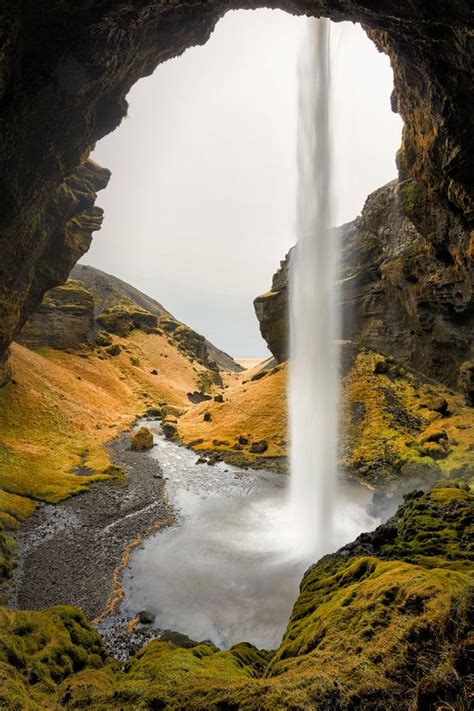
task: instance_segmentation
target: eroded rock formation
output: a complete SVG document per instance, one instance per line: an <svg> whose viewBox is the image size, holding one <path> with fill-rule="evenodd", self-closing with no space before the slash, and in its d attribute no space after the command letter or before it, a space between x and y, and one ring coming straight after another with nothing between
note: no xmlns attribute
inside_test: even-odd
<svg viewBox="0 0 474 711"><path fill-rule="evenodd" d="M408 180L401 182L394 181L368 196L361 217L338 229L341 246L341 262L340 299L343 311L343 337L356 341L395 358L418 371L454 387L458 384L461 366L474 358L474 235L468 231L460 218L433 198L415 181ZM284 360L287 356L288 254L274 278L271 291L255 299L255 307L263 336L277 360Z"/></svg>
<svg viewBox="0 0 474 711"><path fill-rule="evenodd" d="M30 348L49 347L59 349L75 348L87 342L88 336L94 324L94 307L93 296L89 290L80 282L69 280L65 285L51 290L46 293L42 303L33 316L25 325L17 338L18 342Z"/></svg>
<svg viewBox="0 0 474 711"><path fill-rule="evenodd" d="M64 186L84 179L85 161L96 141L117 126L127 111L126 94L138 79L151 73L159 63L207 40L217 20L229 9L267 7L361 23L378 47L389 54L394 71L393 107L401 113L406 125L399 160L401 177L414 177L431 193L436 193L466 220L472 219L472 171L470 167L472 85L470 74L473 47L468 43L472 17L469 0L423 3L411 0L388 3L361 3L350 0L209 0L197 3L157 0L104 0L99 3L66 4L59 0L19 3L14 0L5 0L0 7L0 189L0 383L6 379L7 347L45 291L63 282L75 261L86 248L83 238L72 237L71 212ZM104 172L99 176L103 188L107 177ZM69 207L62 208L64 197Z"/></svg>
<svg viewBox="0 0 474 711"><path fill-rule="evenodd" d="M90 246L93 232L100 229L104 212L95 205L96 193L107 185L111 173L88 159L79 169L58 186L45 206L32 216L28 230L28 239L21 240L21 232L6 240L4 233L0 236L0 385L7 380L9 373L7 358L9 345L29 317L41 302L46 291L66 280L74 264Z"/></svg>

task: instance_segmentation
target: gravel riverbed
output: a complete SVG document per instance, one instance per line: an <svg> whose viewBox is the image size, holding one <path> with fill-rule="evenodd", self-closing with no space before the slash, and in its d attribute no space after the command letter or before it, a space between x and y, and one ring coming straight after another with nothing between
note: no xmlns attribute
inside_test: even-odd
<svg viewBox="0 0 474 711"><path fill-rule="evenodd" d="M154 525L169 523L172 513L164 494L163 472L157 461L143 453L129 451L130 437L124 434L110 444L113 462L125 469L126 481L122 483L100 482L92 484L90 490L56 505L43 504L23 525L18 535L18 563L11 586L9 606L26 609L38 609L57 604L79 605L91 621L103 612L113 591L113 576L122 559L125 548L139 535L143 535Z"/></svg>

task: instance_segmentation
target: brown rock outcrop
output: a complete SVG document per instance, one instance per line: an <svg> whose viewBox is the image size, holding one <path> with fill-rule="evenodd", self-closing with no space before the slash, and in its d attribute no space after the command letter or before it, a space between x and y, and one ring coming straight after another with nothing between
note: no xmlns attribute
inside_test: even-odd
<svg viewBox="0 0 474 711"><path fill-rule="evenodd" d="M72 265L87 248L83 239L72 239L72 216L92 208L89 199L69 210L71 181L83 180L84 162L97 140L117 127L127 110L126 95L136 80L151 73L158 64L207 39L217 20L228 10L241 8L278 7L295 14L304 13L361 23L378 47L389 54L394 71L393 104L406 123L399 163L401 177L415 177L431 193L438 194L467 220L472 219L472 83L470 73L472 62L472 8L469 0L423 3L413 0L399 0L389 3L361 3L350 0L276 0L211 0L185 3L174 0L104 0L99 3L65 3L59 0L18 3L14 0L5 0L0 7L0 230L0 382L6 378L6 353L8 346L46 290L64 281ZM80 233L97 229L98 213L91 213ZM107 179L102 173L102 188Z"/></svg>
<svg viewBox="0 0 474 711"><path fill-rule="evenodd" d="M20 343L30 348L49 347L57 349L75 348L87 342L89 333L94 326L94 309L93 296L82 283L71 279L63 286L55 288L47 292L40 306L32 317L26 323L16 340Z"/></svg>
<svg viewBox="0 0 474 711"><path fill-rule="evenodd" d="M455 388L461 364L473 359L474 305L474 271L473 238L459 217L432 198L414 181L394 182L370 194L360 217L338 229L341 248L341 279L339 283L339 295L343 312L343 337L366 345ZM275 276L272 291L254 301L262 333L274 355L280 361L287 357L286 333L287 287L289 255Z"/></svg>

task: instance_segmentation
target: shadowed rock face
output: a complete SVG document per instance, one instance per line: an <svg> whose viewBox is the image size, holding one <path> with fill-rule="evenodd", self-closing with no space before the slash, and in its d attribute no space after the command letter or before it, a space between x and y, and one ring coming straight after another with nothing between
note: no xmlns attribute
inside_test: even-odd
<svg viewBox="0 0 474 711"><path fill-rule="evenodd" d="M47 289L63 282L75 261L85 251L88 238L73 237L71 210L63 207L65 181L83 180L84 162L97 140L117 127L127 110L126 93L139 78L150 74L159 63L207 40L217 20L229 9L267 7L361 22L377 46L391 56L395 83L393 102L406 124L399 161L401 177L416 177L429 191L437 193L467 220L472 217L472 176L469 160L472 144L470 71L472 51L468 43L472 19L468 0L420 2L416 0L359 3L352 0L280 0L276 2L237 0L204 0L198 3L173 0L105 0L76 3L5 0L0 8L0 188L0 383L7 378L5 362L9 342ZM104 171L96 177L104 188L107 176Z"/></svg>
<svg viewBox="0 0 474 711"><path fill-rule="evenodd" d="M28 240L14 239L6 243L0 238L0 385L8 379L9 372L7 360L8 348L14 337L29 317L40 304L46 291L66 280L74 264L90 246L93 231L100 229L104 212L94 205L97 191L102 189L107 185L110 175L109 171L88 160L72 175L59 185L54 193L54 197L41 212L31 222Z"/></svg>
<svg viewBox="0 0 474 711"><path fill-rule="evenodd" d="M425 190L415 181L394 181L368 196L361 217L338 229L341 246L341 279L339 283L339 296L343 313L343 337L363 344L383 353L394 356L397 360L453 387L457 386L461 364L473 360L474 304L474 239L459 217L428 196ZM288 355L287 340L288 254L274 277L271 291L255 299L255 307L262 334L276 358L283 361Z"/></svg>

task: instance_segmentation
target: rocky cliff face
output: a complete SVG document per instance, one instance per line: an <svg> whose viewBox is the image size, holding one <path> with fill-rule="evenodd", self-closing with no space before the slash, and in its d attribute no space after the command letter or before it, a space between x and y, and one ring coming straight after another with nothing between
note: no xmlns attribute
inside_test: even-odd
<svg viewBox="0 0 474 711"><path fill-rule="evenodd" d="M0 385L8 379L9 371L7 362L8 346L29 317L40 304L46 291L66 280L74 264L90 246L93 232L100 229L104 212L95 205L96 193L107 185L110 175L109 171L88 160L58 187L53 197L44 209L35 214L31 221L30 232L31 241L20 243L4 245L0 236Z"/></svg>
<svg viewBox="0 0 474 711"><path fill-rule="evenodd" d="M472 219L472 174L470 163L472 144L472 84L471 80L472 46L469 41L472 24L471 4L466 0L424 3L408 0L385 3L357 3L352 0L280 0L271 3L260 0L208 0L197 3L157 0L104 0L99 3L68 4L58 0L19 3L14 0L5 0L0 7L0 186L2 195L0 218L0 383L6 380L6 355L9 344L47 289L61 283L87 246L72 235L70 190L84 180L85 161L96 141L116 127L127 112L126 94L138 79L151 73L159 63L184 51L187 47L205 42L219 17L231 9L266 6L361 23L378 48L389 54L394 71L393 107L403 116L406 126L399 158L400 176L416 178L430 194L437 194L467 221ZM103 171L95 188L93 192L105 185L107 176ZM92 209L90 199L75 210ZM97 224L97 212L86 220Z"/></svg>
<svg viewBox="0 0 474 711"><path fill-rule="evenodd" d="M454 387L458 384L461 365L474 359L474 236L465 227L461 219L429 196L419 184L413 181L395 181L372 193L367 200L361 216L338 230L341 247L341 278L339 284L339 296L343 312L343 337L356 341L395 358L418 371ZM255 299L255 307L262 334L276 358L281 361L287 357L287 328L288 272L289 254L273 279L272 291Z"/></svg>

